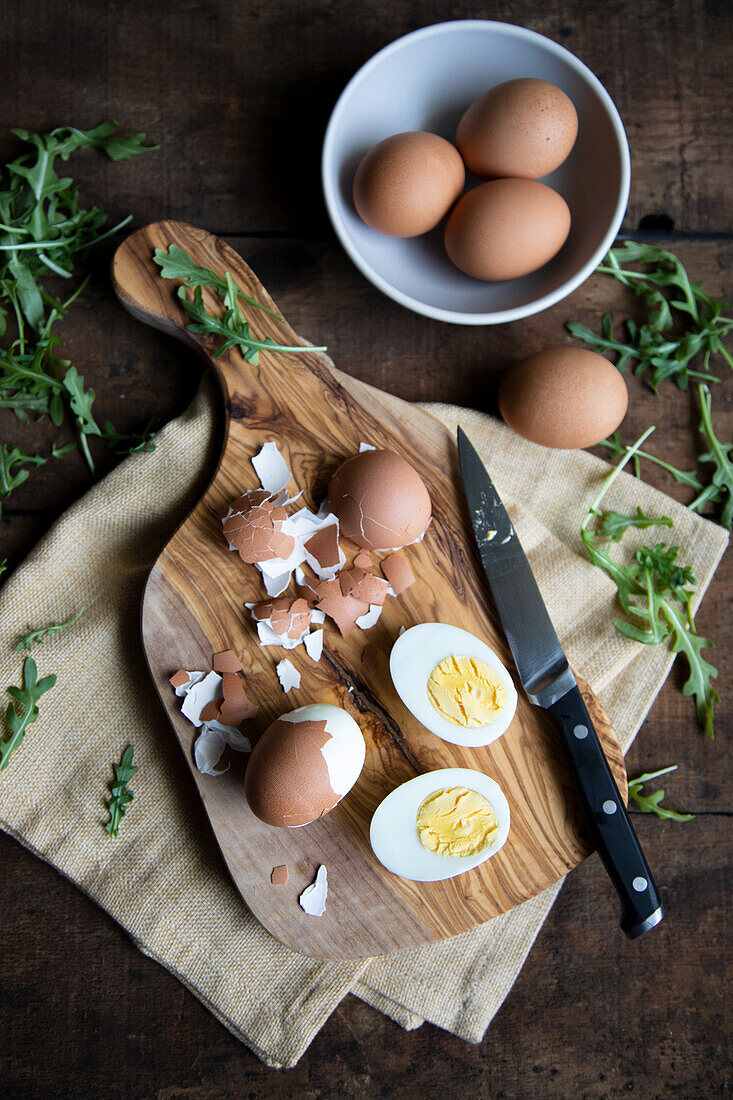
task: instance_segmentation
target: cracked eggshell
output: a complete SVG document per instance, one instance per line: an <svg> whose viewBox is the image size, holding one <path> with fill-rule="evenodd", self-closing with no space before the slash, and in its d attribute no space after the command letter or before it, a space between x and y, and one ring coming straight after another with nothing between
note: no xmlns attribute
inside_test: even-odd
<svg viewBox="0 0 733 1100"><path fill-rule="evenodd" d="M424 535L431 517L431 503L427 488L416 470L401 456L389 450L373 450L359 453L343 461L330 480L328 494L330 507L339 520L341 534L363 549L384 551L398 549L419 541Z"/></svg>
<svg viewBox="0 0 733 1100"><path fill-rule="evenodd" d="M365 742L358 724L341 708L327 704L312 704L297 709L280 717L264 731L254 748L245 773L245 795L252 812L262 821L276 827L296 827L305 825L329 812L353 786L361 772L365 757Z"/></svg>

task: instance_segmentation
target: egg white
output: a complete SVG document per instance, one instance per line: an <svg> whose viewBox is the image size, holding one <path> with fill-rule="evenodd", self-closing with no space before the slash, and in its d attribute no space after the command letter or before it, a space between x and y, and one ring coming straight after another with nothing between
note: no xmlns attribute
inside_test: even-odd
<svg viewBox="0 0 733 1100"><path fill-rule="evenodd" d="M390 657L390 672L396 690L405 705L421 724L445 741L462 746L477 747L486 746L506 732L516 712L517 693L509 673L495 653L481 640L468 632L452 625L437 623L426 623L412 627L399 637L393 646ZM456 725L443 718L432 704L428 691L428 682L433 669L449 656L465 656L480 659L497 672L506 692L507 702L490 724L469 729Z"/></svg>
<svg viewBox="0 0 733 1100"><path fill-rule="evenodd" d="M507 800L498 784L488 776L472 769L450 768L426 773L404 783L387 795L377 808L372 818L370 829L370 842L375 856L387 870L400 877L416 881L438 881L451 878L477 867L501 849L508 837L510 825L510 810ZM425 849L420 842L416 822L418 810L424 800L435 791L454 787L464 787L483 795L491 805L497 818L498 832L494 844L478 854L464 857L442 856Z"/></svg>

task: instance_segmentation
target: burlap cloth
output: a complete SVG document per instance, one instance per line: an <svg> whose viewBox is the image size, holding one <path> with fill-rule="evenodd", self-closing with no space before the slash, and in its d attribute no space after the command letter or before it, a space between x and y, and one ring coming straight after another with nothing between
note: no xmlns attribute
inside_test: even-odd
<svg viewBox="0 0 733 1100"><path fill-rule="evenodd" d="M441 944L361 962L321 962L294 953L274 940L249 913L230 881L180 753L147 673L139 638L139 600L149 568L173 529L199 496L211 467L215 398L207 381L188 411L159 433L155 454L130 457L62 517L0 591L0 686L19 682L22 657L11 650L18 633L87 608L79 624L35 650L40 675L57 672L58 685L41 700L41 713L0 778L0 826L74 882L124 926L141 950L173 972L237 1036L272 1067L292 1067L343 996L350 991L411 1029L428 1020L472 1042L479 1041L512 985L562 884L483 926ZM574 666L595 688L626 750L673 663L667 646L640 646L623 638L611 625L617 611L613 582L587 561L578 533L580 521L608 466L585 452L551 452L525 442L485 415L446 406L428 408L453 429L459 420L484 458L511 511L562 641ZM648 514L667 514L674 519L673 539L695 571L699 601L727 544L726 533L626 474L613 489L607 505L630 513L640 503ZM136 797L115 841L103 830L105 787L112 764L131 741L140 769L132 785Z"/></svg>

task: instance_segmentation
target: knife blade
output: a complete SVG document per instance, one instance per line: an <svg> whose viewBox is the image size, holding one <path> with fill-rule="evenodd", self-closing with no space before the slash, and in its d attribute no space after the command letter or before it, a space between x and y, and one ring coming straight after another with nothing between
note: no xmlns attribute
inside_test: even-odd
<svg viewBox="0 0 733 1100"><path fill-rule="evenodd" d="M664 918L661 898L602 749L594 727L513 524L484 465L465 433L458 427L458 455L467 503L483 569L522 683L531 703L550 712L561 728L571 770L591 835L622 903L621 927L629 938L636 938L656 925Z"/></svg>

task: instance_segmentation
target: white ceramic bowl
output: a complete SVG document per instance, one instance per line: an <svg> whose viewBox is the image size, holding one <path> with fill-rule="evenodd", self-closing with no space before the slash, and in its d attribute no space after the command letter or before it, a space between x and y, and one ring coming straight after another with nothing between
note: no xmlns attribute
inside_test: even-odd
<svg viewBox="0 0 733 1100"><path fill-rule="evenodd" d="M335 105L327 128L322 155L322 180L326 204L336 233L353 262L376 287L407 308L439 320L463 324L494 324L516 320L545 309L567 296L590 275L613 242L625 212L630 187L630 163L628 145L621 119L608 93L590 70L569 51L536 32L506 23L482 20L464 20L431 25L394 41L371 58L352 78ZM570 206L572 221L569 237L559 254L540 270L520 279L499 283L481 282L462 273L449 260L443 246L444 222L426 236L406 239L389 238L367 227L358 216L352 200L353 175L364 153L379 141L396 132L427 129L454 141L458 121L470 103L489 88L510 79L529 76L545 79L561 87L571 97L580 119L576 145L565 163L542 181L561 193ZM470 177L467 188L480 182Z"/></svg>

